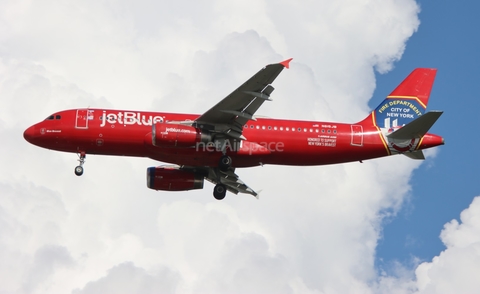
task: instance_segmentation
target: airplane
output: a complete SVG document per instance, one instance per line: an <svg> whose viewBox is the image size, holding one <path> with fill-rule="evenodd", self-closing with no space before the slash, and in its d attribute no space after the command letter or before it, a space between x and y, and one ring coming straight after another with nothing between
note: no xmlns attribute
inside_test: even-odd
<svg viewBox="0 0 480 294"><path fill-rule="evenodd" d="M236 173L236 168L262 166L266 164L278 165L307 166L333 164L360 161L398 154L402 154L414 159L426 159L422 150L444 144L443 137L427 133L443 112L426 110L437 69L417 68L376 108L364 119L356 123L347 123L276 119L255 117L257 111L264 102L272 101L271 95L274 90L272 83L284 68L289 68L291 58L279 63L267 65L221 101L201 115L157 112L85 108L59 111L25 130L24 137L29 143L48 149L79 154L79 162L74 171L77 176L83 175L86 154L144 157L171 164L147 168L147 187L154 190L173 191L183 191L203 188L205 179L214 184L213 195L218 200L224 199L227 191L235 194L244 193L258 197L258 193L244 183Z"/></svg>

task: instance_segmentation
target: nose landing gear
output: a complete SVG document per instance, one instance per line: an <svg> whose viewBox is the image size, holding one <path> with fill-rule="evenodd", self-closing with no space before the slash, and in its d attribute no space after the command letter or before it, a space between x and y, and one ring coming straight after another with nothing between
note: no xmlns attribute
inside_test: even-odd
<svg viewBox="0 0 480 294"><path fill-rule="evenodd" d="M84 170L83 166L85 162L86 154L85 152L81 152L77 155L79 156L78 162L79 160L79 166L75 167L75 171L74 169L75 175L80 176L83 174Z"/></svg>

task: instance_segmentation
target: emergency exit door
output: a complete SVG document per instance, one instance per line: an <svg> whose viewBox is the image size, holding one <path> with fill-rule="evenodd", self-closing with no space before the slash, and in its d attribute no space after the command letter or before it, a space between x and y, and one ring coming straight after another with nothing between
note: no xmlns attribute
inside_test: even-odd
<svg viewBox="0 0 480 294"><path fill-rule="evenodd" d="M351 125L352 136L351 139L351 145L358 146L363 146L363 127L360 125Z"/></svg>
<svg viewBox="0 0 480 294"><path fill-rule="evenodd" d="M90 112L88 109L78 109L76 115L76 119L75 128L80 129L88 129L88 123Z"/></svg>

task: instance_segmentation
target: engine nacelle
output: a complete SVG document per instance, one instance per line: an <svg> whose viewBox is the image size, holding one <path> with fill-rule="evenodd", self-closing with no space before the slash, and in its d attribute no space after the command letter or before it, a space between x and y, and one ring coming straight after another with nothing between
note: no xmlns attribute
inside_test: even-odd
<svg viewBox="0 0 480 294"><path fill-rule="evenodd" d="M180 170L175 168L167 167L151 167L147 169L147 184L148 188L155 190L174 191L183 191L197 189L202 189L204 184L204 177L202 174L188 171Z"/></svg>
<svg viewBox="0 0 480 294"><path fill-rule="evenodd" d="M157 123L152 126L152 145L159 147L167 147L171 146L180 147L193 147L198 143L202 142L206 143L211 141L211 136L208 134L204 134L199 128L195 128L191 126L180 125L178 124L173 124Z"/></svg>

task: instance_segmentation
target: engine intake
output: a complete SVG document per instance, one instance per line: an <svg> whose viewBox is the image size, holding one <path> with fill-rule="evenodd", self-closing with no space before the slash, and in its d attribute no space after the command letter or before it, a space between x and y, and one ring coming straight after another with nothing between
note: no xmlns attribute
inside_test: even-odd
<svg viewBox="0 0 480 294"><path fill-rule="evenodd" d="M198 143L202 142L206 143L211 141L211 136L202 132L199 128L195 128L191 126L180 125L178 124L173 124L157 123L152 126L152 143L154 146L161 147L175 146L176 147L193 147Z"/></svg>
<svg viewBox="0 0 480 294"><path fill-rule="evenodd" d="M147 187L154 190L175 191L183 191L197 189L202 189L204 184L204 175L200 173L196 173L191 171L180 170L176 168L166 167L151 167L147 169Z"/></svg>

